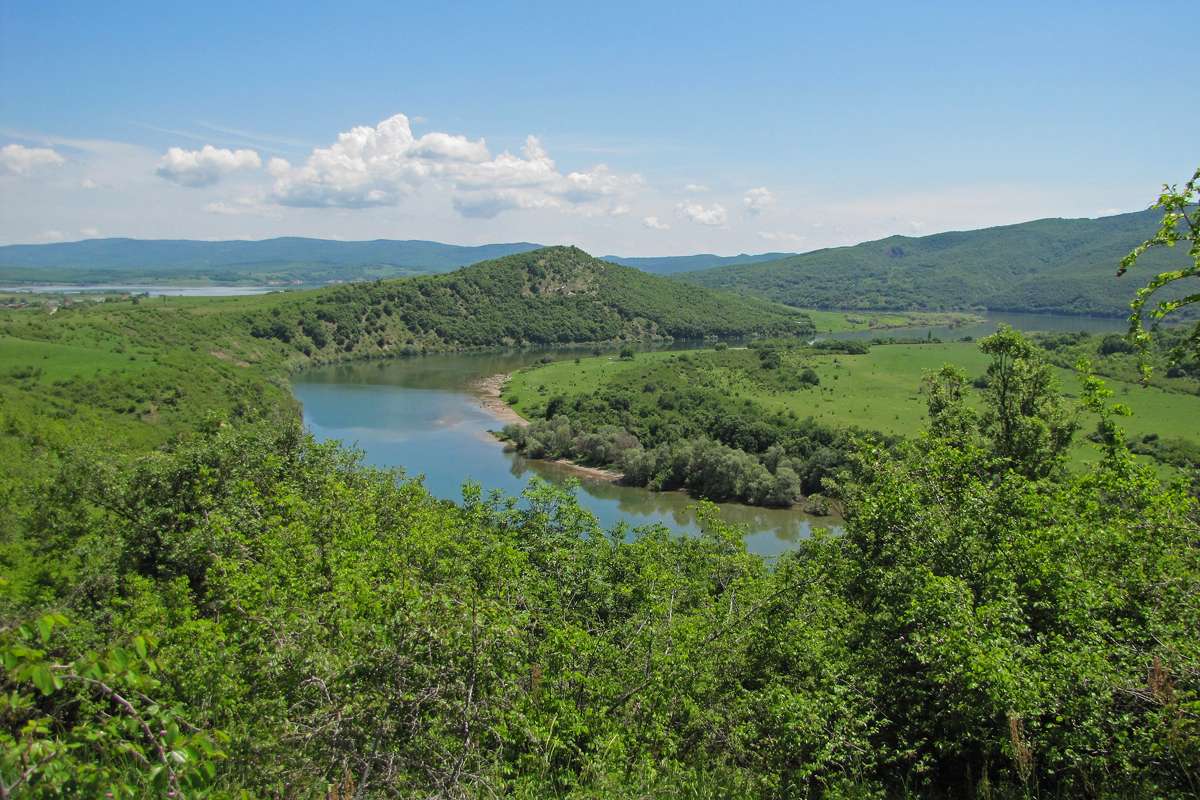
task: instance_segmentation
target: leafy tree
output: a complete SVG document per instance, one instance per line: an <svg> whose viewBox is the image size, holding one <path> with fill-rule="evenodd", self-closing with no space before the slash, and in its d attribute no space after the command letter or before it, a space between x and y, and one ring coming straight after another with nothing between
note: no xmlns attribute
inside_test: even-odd
<svg viewBox="0 0 1200 800"><path fill-rule="evenodd" d="M1200 292L1184 293L1182 297L1172 297L1160 301L1147 313L1146 306L1158 291L1183 280L1187 286L1193 282L1187 280L1200 277L1200 204L1200 166L1181 189L1174 185L1164 185L1158 199L1152 208L1163 209L1163 215L1157 232L1122 259L1117 275L1122 277L1147 252L1156 248L1173 248L1181 244L1186 246L1191 264L1181 268L1160 272L1138 291L1131 305L1130 336L1144 355L1149 350L1151 335L1144 327L1147 318L1157 321L1183 307L1200 301ZM1200 321L1193 328L1187 344L1194 353L1200 355ZM1143 380L1149 380L1150 368L1145 358L1142 365Z"/></svg>
<svg viewBox="0 0 1200 800"><path fill-rule="evenodd" d="M146 635L134 637L129 647L113 647L102 653L89 652L63 660L68 649L56 634L69 623L60 612L41 615L34 625L18 625L0 634L0 659L5 673L0 681L5 693L0 705L0 797L97 797L206 796L225 754L221 748L222 734L200 730L181 719L179 712L150 697L162 687L155 676L161 669L150 653L154 638Z"/></svg>
<svg viewBox="0 0 1200 800"><path fill-rule="evenodd" d="M1003 325L998 332L980 341L980 349L993 358L986 372L987 386L982 392L988 407L981 419L983 432L991 441L994 454L1013 468L1032 478L1043 477L1060 467L1077 425L1076 419L1060 398L1052 369L1042 358L1038 349L1020 333ZM958 383L956 376L950 383Z"/></svg>

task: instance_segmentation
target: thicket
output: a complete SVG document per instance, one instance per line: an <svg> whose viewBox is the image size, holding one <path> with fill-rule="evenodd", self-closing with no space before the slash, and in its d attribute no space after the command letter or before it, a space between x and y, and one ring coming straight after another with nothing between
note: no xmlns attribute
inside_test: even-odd
<svg viewBox="0 0 1200 800"><path fill-rule="evenodd" d="M735 375L767 391L813 391L821 380L791 343L770 341L753 344L749 350L680 354L647 366L640 378L607 384L599 391L549 397L530 426L510 425L502 433L518 450L533 458L564 458L589 466L607 467L621 472L625 483L657 490L684 489L697 498L772 506L789 506L814 493L837 494L836 478L867 433L822 424L811 418L769 410L753 399L731 396L721 376Z"/></svg>
<svg viewBox="0 0 1200 800"><path fill-rule="evenodd" d="M214 423L188 439L124 465L81 442L50 448L14 438L48 472L40 481L4 475L0 657L3 663L0 773L9 796L364 797L903 797L1169 797L1195 793L1200 759L1200 508L1183 486L1165 486L1130 457L1100 381L1088 378L1083 401L1104 419L1101 462L1084 476L1063 471L1062 399L1017 336L994 342L989 399L981 414L965 403L965 378L949 369L928 382L931 428L915 442L862 448L845 473L845 533L805 540L771 566L745 552L740 534L710 517L700 538L673 538L662 528L606 533L564 493L537 485L519 502L468 491L461 507L434 499L417 483L363 465L357 456L270 418Z"/></svg>

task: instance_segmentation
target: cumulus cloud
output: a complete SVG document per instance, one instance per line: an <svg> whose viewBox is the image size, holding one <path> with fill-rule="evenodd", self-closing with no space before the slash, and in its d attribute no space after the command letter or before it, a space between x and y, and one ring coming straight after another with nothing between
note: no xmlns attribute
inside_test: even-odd
<svg viewBox="0 0 1200 800"><path fill-rule="evenodd" d="M748 190L744 195L743 200L746 210L752 214L757 214L772 206L775 201L775 197L773 193L765 187L758 187Z"/></svg>
<svg viewBox="0 0 1200 800"><path fill-rule="evenodd" d="M156 174L165 179L184 186L195 188L213 185L227 175L240 170L257 169L263 164L259 155L255 150L244 149L232 150L205 145L200 150L186 150L172 146L158 163Z"/></svg>
<svg viewBox="0 0 1200 800"><path fill-rule="evenodd" d="M726 224L728 216L726 210L719 202L709 206L705 206L699 203L679 203L676 207L677 214L682 217L698 224L709 226L720 226Z"/></svg>
<svg viewBox="0 0 1200 800"><path fill-rule="evenodd" d="M473 140L461 135L435 132L414 136L408 116L397 114L373 126L358 126L341 134L331 146L314 149L303 164L293 165L285 160L273 157L266 168L275 180L272 191L274 201L285 206L359 208L396 205L405 197L429 186L449 192L454 207L464 216L490 218L508 210L549 208L584 213L618 214L628 210L624 199L643 183L639 175L619 175L602 164L587 170L562 173L538 138L530 135L518 155L507 151L493 155L483 138Z"/></svg>
<svg viewBox="0 0 1200 800"><path fill-rule="evenodd" d="M653 230L665 231L670 229L670 225L659 220L658 216L648 216L643 218L642 223L644 227Z"/></svg>
<svg viewBox="0 0 1200 800"><path fill-rule="evenodd" d="M27 176L45 168L57 167L65 164L65 159L51 148L29 147L13 143L0 148L0 174L9 174L23 176Z"/></svg>
<svg viewBox="0 0 1200 800"><path fill-rule="evenodd" d="M80 183L80 188L88 190L95 189L99 188L99 184L95 181L90 178L83 178Z"/></svg>
<svg viewBox="0 0 1200 800"><path fill-rule="evenodd" d="M85 227L80 229L79 233L86 238L97 238L100 234L99 228L94 227Z"/></svg>
<svg viewBox="0 0 1200 800"><path fill-rule="evenodd" d="M709 187L703 184L689 183L684 187L684 191L688 193L704 193L709 191Z"/></svg>

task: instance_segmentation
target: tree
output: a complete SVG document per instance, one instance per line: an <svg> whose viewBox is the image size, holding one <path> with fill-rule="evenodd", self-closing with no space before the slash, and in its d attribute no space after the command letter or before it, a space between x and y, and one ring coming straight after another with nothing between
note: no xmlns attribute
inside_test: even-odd
<svg viewBox="0 0 1200 800"><path fill-rule="evenodd" d="M1182 280L1200 277L1200 201L1200 166L1180 191L1176 185L1164 185L1159 198L1152 208L1162 208L1164 213L1159 229L1154 236L1139 245L1122 260L1117 275L1122 276L1135 265L1139 257L1152 248L1163 247L1172 248L1181 243L1187 246L1192 265L1159 273L1138 291L1131 305L1129 336L1142 354L1141 369L1144 383L1149 380L1150 368L1147 357L1152 335L1144 328L1144 321L1147 316L1146 306L1159 290ZM1180 297L1161 300L1148 313L1149 319L1157 321L1182 307L1200 301L1200 292L1194 292ZM1200 354L1200 322L1197 322L1187 340L1172 357L1178 361L1186 347L1190 347L1194 353Z"/></svg>
<svg viewBox="0 0 1200 800"><path fill-rule="evenodd" d="M980 349L993 357L986 373L988 384L983 394L988 407L981 419L983 432L991 441L994 453L1011 468L1031 478L1045 477L1060 466L1077 425L1074 415L1068 412L1059 395L1051 367L1041 358L1038 349L1020 333L1005 325L998 332L980 341Z"/></svg>

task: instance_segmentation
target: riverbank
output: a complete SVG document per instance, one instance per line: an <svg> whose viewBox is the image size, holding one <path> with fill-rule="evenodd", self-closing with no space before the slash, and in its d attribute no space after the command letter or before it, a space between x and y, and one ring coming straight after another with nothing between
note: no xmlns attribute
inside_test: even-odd
<svg viewBox="0 0 1200 800"><path fill-rule="evenodd" d="M481 407L492 416L504 424L528 425L528 421L520 415L502 399L503 389L511 377L512 373L500 373L488 376L472 384L472 388ZM623 477L621 473L606 469L581 465L566 459L540 459L546 463L555 465L568 472L584 477L615 483L620 482ZM504 442L498 431L491 431L492 436L499 441Z"/></svg>
<svg viewBox="0 0 1200 800"><path fill-rule="evenodd" d="M484 378L472 384L471 388L475 394L481 407L500 422L506 425L511 424L524 425L528 424L527 420L521 416L506 403L502 400L502 392L504 387L511 378L512 373L498 373Z"/></svg>

